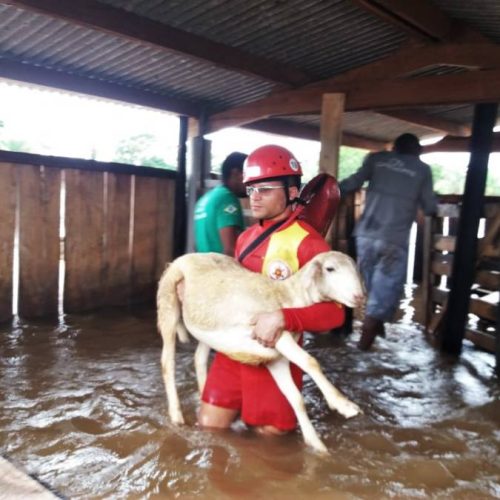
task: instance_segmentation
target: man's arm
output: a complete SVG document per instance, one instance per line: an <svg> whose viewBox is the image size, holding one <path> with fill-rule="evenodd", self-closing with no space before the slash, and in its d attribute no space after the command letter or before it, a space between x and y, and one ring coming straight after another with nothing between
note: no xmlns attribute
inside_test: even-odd
<svg viewBox="0 0 500 500"><path fill-rule="evenodd" d="M252 338L256 339L263 345L267 347L274 347L283 330L299 333L306 331L324 331L333 329L343 325L345 318L345 310L343 305L333 302L324 302L301 308L287 308L267 313L262 313L257 315L253 324Z"/></svg>
<svg viewBox="0 0 500 500"><path fill-rule="evenodd" d="M235 253L235 248L237 239L239 235L240 229L236 226L227 226L219 229L219 234L223 249L223 254L233 257Z"/></svg>
<svg viewBox="0 0 500 500"><path fill-rule="evenodd" d="M339 188L342 195L344 195L360 189L366 181L367 181L371 178L373 171L373 163L371 160L373 154L368 154L364 159L361 167L356 172L339 183Z"/></svg>

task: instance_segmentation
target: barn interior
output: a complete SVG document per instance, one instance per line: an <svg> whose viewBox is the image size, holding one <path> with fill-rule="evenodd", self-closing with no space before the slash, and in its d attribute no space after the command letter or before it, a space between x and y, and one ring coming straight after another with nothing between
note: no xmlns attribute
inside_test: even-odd
<svg viewBox="0 0 500 500"><path fill-rule="evenodd" d="M290 490L304 493L417 497L426 494L498 496L500 470L494 464L498 449L498 376L500 364L499 316L500 198L483 196L489 153L500 151L498 103L500 96L500 7L495 0L423 0L415 3L392 0L189 1L123 0L56 2L50 0L0 1L0 78L99 97L176 113L180 122L178 165L175 171L0 150L0 319L2 326L2 399L7 411L3 424L1 453L66 496L201 494L233 496L248 490L258 496L253 483L264 480L267 494L280 496L283 480L290 480ZM349 334L328 347L309 340L325 366L342 355L345 361L325 371L335 379L348 372L350 397L356 398L356 385L367 415L353 424L326 413L312 387L306 387L315 423L328 437L327 441L358 464L346 466L338 455L323 463L304 453L298 440L267 444L284 465L269 459L243 430L232 437L207 436L193 428L185 436L164 422L164 398L159 376L159 342L150 310L140 304L152 302L164 264L189 248L190 222L196 196L206 188L211 168L209 134L230 127L321 141L319 170L337 176L339 148L343 145L374 151L388 148L395 137L404 132L443 138L425 151L471 152L464 194L442 197L438 216L419 225L419 298L410 303L418 310L410 321L404 313L378 352L359 358ZM330 235L332 246L348 251L350 232L362 206L362 194L344 201ZM189 348L182 352L186 403L194 416L196 406ZM13 269L14 253L19 258L19 281L14 291ZM12 315L13 292L18 294L18 315ZM62 206L66 231L60 238ZM485 227L482 239L477 237L480 220ZM220 479L225 470L233 473L232 480ZM70 364L81 370L73 380ZM405 345L399 332L411 332ZM366 482L355 479L368 470ZM242 464L251 471L241 476Z"/></svg>

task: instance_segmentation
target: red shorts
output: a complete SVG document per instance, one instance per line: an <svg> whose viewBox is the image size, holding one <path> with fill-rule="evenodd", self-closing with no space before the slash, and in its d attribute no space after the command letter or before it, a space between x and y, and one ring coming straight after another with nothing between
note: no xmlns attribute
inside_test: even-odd
<svg viewBox="0 0 500 500"><path fill-rule="evenodd" d="M202 396L204 402L220 407L239 410L241 419L248 425L255 426L271 425L283 431L288 431L296 428L297 422L294 411L276 384L267 368L263 366L256 366L244 365L231 359L217 352L210 368ZM302 371L297 366L290 364L292 377L300 391L302 387Z"/></svg>

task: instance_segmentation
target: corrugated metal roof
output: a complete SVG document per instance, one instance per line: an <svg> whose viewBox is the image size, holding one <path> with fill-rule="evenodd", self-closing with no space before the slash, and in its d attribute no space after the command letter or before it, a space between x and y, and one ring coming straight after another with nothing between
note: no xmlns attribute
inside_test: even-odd
<svg viewBox="0 0 500 500"><path fill-rule="evenodd" d="M152 47L144 43L130 41L118 36L107 34L96 30L75 26L62 20L52 19L47 16L24 11L0 4L0 57L66 72L72 74L118 84L176 98L187 99L214 109L224 108L250 101L267 94L275 85L261 79L219 68L212 64L203 62L169 51Z"/></svg>
<svg viewBox="0 0 500 500"><path fill-rule="evenodd" d="M500 2L496 0L434 0L434 3L441 9L452 17L465 22L470 26L475 28L488 37L493 41L500 42Z"/></svg>
<svg viewBox="0 0 500 500"><path fill-rule="evenodd" d="M102 3L208 39L280 65L286 65L310 76L313 81L335 76L349 69L367 64L396 51L407 39L403 32L349 0L172 0L167 2L158 0L100 0ZM252 102L283 86L266 78L232 70L157 46L0 3L0 60L12 60L30 66L55 70L59 73L84 77L172 99L181 99L213 112ZM435 4L453 18L464 20L495 40L500 40L500 2L496 0L435 0ZM424 137L430 129L368 112L346 113L344 131L386 141L398 135L403 129ZM461 123L470 122L472 115L471 106L423 108L426 112ZM435 66L412 73L414 77L458 72L463 70L447 66ZM319 126L319 117L289 117L293 122Z"/></svg>
<svg viewBox="0 0 500 500"><path fill-rule="evenodd" d="M255 1L241 0L199 0L164 2L149 0L138 1L116 0L103 0L106 3L175 27L266 58L302 69L316 79L321 79L374 60L397 49L404 39L405 35L354 5L350 0L297 0L277 1L259 0Z"/></svg>

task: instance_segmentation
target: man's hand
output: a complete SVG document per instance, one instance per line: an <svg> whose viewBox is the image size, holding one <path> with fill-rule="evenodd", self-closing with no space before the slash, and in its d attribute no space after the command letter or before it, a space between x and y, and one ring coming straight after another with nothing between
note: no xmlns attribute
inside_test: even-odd
<svg viewBox="0 0 500 500"><path fill-rule="evenodd" d="M268 313L263 313L256 315L253 319L252 324L254 327L252 333L252 338L256 339L261 344L266 347L274 347L280 337L285 326L284 316L281 310Z"/></svg>

